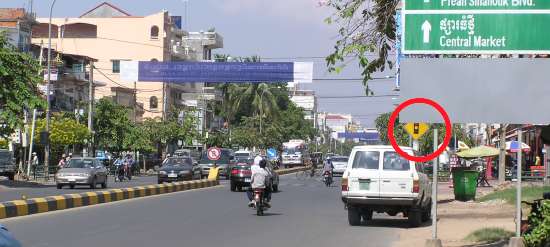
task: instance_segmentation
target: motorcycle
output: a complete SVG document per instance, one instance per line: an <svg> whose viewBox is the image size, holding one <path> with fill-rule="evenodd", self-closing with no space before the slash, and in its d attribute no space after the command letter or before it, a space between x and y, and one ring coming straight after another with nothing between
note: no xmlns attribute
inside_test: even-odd
<svg viewBox="0 0 550 247"><path fill-rule="evenodd" d="M323 175L324 179L324 182L327 187L330 187L332 183L332 177L330 172L329 171L325 171Z"/></svg>
<svg viewBox="0 0 550 247"><path fill-rule="evenodd" d="M127 167L128 166L120 164L122 165L117 165L116 171L115 182L120 182L124 181L127 168Z"/></svg>
<svg viewBox="0 0 550 247"><path fill-rule="evenodd" d="M267 208L264 202L264 189L262 189L256 188L258 189L254 189L254 198L255 200L253 208L256 209L257 215L258 216L262 216Z"/></svg>

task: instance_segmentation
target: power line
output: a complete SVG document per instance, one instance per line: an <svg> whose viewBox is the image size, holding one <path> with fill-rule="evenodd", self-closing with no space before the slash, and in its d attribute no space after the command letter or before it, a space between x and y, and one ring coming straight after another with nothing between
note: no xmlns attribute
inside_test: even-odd
<svg viewBox="0 0 550 247"><path fill-rule="evenodd" d="M401 95L393 94L386 94L384 95L373 95L369 96L363 95L358 95L340 96L317 96L317 98L324 99L339 99L358 98L372 98L391 97L397 97Z"/></svg>

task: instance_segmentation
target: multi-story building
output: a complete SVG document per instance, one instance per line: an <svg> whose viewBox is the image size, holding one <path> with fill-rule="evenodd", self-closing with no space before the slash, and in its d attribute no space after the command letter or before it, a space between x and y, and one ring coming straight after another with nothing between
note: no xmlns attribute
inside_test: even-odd
<svg viewBox="0 0 550 247"><path fill-rule="evenodd" d="M93 80L105 83L106 87L96 88L95 96L96 100L103 97L112 97L115 102L124 105L137 108L137 114L136 119L162 117L174 107L197 106L193 102L202 90L203 84L199 82L186 84L172 84L161 82L155 82L125 81L121 79L121 61L146 61L209 60L210 49L222 47L223 42L221 36L212 32L205 36L203 45L198 47L187 45L186 40L191 35L182 29L177 17L170 16L168 12L164 11L146 16L134 16L119 8L107 3L103 3L96 7L76 18L52 18L52 48L59 52L90 57L97 59L94 65ZM39 25L35 26L33 30L33 44L43 44L47 42L48 32L48 18L38 18ZM200 49L202 57L194 54ZM216 36L213 43L211 36Z"/></svg>
<svg viewBox="0 0 550 247"><path fill-rule="evenodd" d="M317 102L317 98L315 94L315 91L311 90L294 90L290 92L290 100L295 103L299 107L304 108L304 118L307 120L311 120L317 128L316 122L317 108L318 103Z"/></svg>
<svg viewBox="0 0 550 247"><path fill-rule="evenodd" d="M8 38L8 42L18 49L20 51L26 52L30 51L31 38L32 26L36 24L36 22L33 13L27 13L25 9L21 8L0 8L0 32L6 32Z"/></svg>

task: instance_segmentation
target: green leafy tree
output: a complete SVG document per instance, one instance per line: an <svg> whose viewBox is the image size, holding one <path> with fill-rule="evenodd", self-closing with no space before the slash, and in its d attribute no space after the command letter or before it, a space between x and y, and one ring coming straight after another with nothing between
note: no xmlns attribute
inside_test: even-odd
<svg viewBox="0 0 550 247"><path fill-rule="evenodd" d="M362 68L363 81L367 96L372 93L368 86L368 82L372 77L373 72L384 71L387 65L390 69L393 65L388 56L393 47L396 37L396 26L394 17L400 0L325 0L324 4L334 9L333 15L324 20L329 24L335 24L339 26L339 37L334 46L334 52L326 58L327 63L329 70L339 72L342 68L345 60L349 57L355 57ZM374 52L375 56L371 56Z"/></svg>
<svg viewBox="0 0 550 247"><path fill-rule="evenodd" d="M72 119L60 118L52 117L50 124L50 141L51 145L56 146L66 146L78 144L84 144L88 141L90 137L90 133L88 129L85 125L78 123ZM43 119L37 121L35 133L39 133L45 130L46 121ZM36 135L35 140L38 144L40 141L40 135Z"/></svg>
<svg viewBox="0 0 550 247"><path fill-rule="evenodd" d="M44 108L44 100L40 97L40 93L38 89L38 85L41 81L39 74L41 70L39 63L29 55L25 53L17 52L7 41L5 33L0 33L0 137L8 137L16 129L22 126L24 109L33 109Z"/></svg>
<svg viewBox="0 0 550 247"><path fill-rule="evenodd" d="M390 144L388 136L388 126L391 113L384 113L377 117L375 121L375 124L380 136L381 142L387 145ZM403 124L400 124L398 119L396 119L394 131L394 136L396 140L399 145L409 145L409 137L408 133L404 130Z"/></svg>
<svg viewBox="0 0 550 247"><path fill-rule="evenodd" d="M129 118L129 109L113 102L107 98L103 98L98 101L95 108L94 120L95 140L95 144L102 149L113 152L119 152L125 150L129 141L125 141L125 139L132 130L133 124Z"/></svg>

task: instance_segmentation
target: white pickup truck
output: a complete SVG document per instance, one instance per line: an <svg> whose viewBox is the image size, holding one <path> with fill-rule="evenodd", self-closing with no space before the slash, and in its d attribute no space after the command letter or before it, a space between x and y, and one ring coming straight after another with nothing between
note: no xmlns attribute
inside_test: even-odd
<svg viewBox="0 0 550 247"><path fill-rule="evenodd" d="M372 220L373 212L384 213L394 216L401 212L404 217L408 217L409 224L413 227L419 226L423 222L428 221L431 217L431 183L428 177L423 171L422 165L402 158L391 146L357 146L352 151L347 166L342 178L342 200L347 208L349 224L353 226L360 225L362 221ZM413 150L408 147L400 147L406 152L413 155Z"/></svg>

